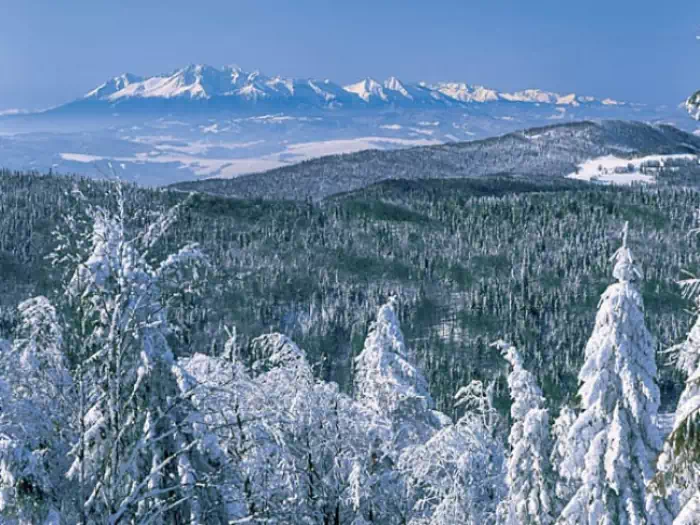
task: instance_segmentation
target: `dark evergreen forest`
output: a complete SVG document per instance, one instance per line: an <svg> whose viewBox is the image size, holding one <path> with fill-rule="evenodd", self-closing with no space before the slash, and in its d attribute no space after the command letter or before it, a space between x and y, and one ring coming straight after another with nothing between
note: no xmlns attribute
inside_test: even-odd
<svg viewBox="0 0 700 525"><path fill-rule="evenodd" d="M700 196L695 190L661 186L623 188L580 184L550 179L544 182L503 177L481 179L389 181L319 202L244 200L124 186L135 229L149 218L141 210L162 211L182 201L178 219L158 249L167 254L187 242L198 242L210 261L201 300L183 292L180 306L170 311L186 328L173 336L173 347L183 356L196 346L218 354L225 339L224 327L234 325L244 348L253 337L270 330L285 333L305 349L319 377L338 383L348 393L352 388L353 358L361 351L365 334L377 308L393 293L401 297L399 314L409 347L426 373L439 408L450 414L456 389L474 379L498 379L500 402L507 400L504 363L490 343L503 337L521 349L527 365L536 374L550 403L557 404L574 396L585 343L592 329L598 298L612 279L610 258L620 244L619 231L626 220L630 225L630 241L644 274L643 290L648 325L658 344L663 406L673 407L683 386L662 350L684 338L692 318L675 282L700 266L698 237L687 234L694 227ZM58 243L55 232L72 224L79 229L87 206L105 204L112 198L113 183L72 177L5 172L0 173L0 338L13 332L16 303L40 293L51 297L64 270L47 259Z"/></svg>

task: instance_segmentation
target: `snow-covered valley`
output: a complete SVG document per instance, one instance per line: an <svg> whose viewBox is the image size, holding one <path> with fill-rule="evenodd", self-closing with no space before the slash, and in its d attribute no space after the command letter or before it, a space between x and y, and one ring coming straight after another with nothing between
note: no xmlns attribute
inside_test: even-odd
<svg viewBox="0 0 700 525"><path fill-rule="evenodd" d="M151 186L212 177L230 178L289 165L320 156L355 152L366 149L392 149L423 145L471 141L531 127L589 119L627 119L672 123L691 131L697 127L681 108L658 107L534 89L509 93L462 82L405 82L393 77L382 82L370 78L345 86L326 80L284 78L232 68L217 69L206 66L189 66L170 73L148 77L125 74L117 76L71 102L40 113L11 112L0 116L0 166L12 169L81 173L99 177L114 170L124 179Z"/></svg>

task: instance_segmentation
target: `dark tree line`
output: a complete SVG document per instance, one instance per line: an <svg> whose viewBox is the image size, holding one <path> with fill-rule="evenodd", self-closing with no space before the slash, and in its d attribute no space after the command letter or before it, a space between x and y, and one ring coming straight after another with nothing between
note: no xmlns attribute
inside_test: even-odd
<svg viewBox="0 0 700 525"><path fill-rule="evenodd" d="M498 178L474 180L392 181L318 203L239 200L196 194L185 206L159 248L166 255L190 240L199 243L211 262L203 305L185 296L170 312L185 329L173 335L173 349L181 355L207 344L212 353L219 352L224 326L235 325L242 345L253 336L272 330L284 332L303 347L320 378L337 382L344 391L352 390L353 360L359 352L373 314L390 294L402 297L399 313L409 345L425 371L439 409L450 410L455 389L473 379L502 378L504 364L489 344L501 336L519 347L528 366L535 372L548 399L565 400L574 394L586 339L590 334L597 301L609 280L609 258L616 249L621 223L630 221L631 242L644 273L643 290L649 327L660 351L683 338L691 321L675 283L684 270L698 268L698 240L686 234L693 225L700 198L696 191L666 187L626 188L575 186ZM52 232L68 220L80 221L86 203L104 203L107 183L83 179L4 172L0 176L0 336L13 328L15 304L33 295L59 293L54 284L62 269L51 265L45 258L57 245ZM161 210L187 198L183 193L124 187L127 204L135 210ZM670 405L678 398L680 386L670 367L662 367L662 400Z"/></svg>

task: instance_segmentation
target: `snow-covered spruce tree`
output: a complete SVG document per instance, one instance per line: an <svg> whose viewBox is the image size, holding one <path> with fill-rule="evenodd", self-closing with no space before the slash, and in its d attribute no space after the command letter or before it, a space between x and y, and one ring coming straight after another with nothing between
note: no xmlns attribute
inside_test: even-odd
<svg viewBox="0 0 700 525"><path fill-rule="evenodd" d="M422 444L429 440L437 430L449 423L449 419L433 410L434 404L428 388L428 382L419 369L410 361L407 348L395 310L396 298L391 298L388 303L379 308L376 320L371 326L362 351L356 359L354 388L355 398L370 414L368 431L372 445L370 465L366 466L367 482L372 488L373 494L369 503L368 520L384 523L402 523L407 521L413 509L413 502L406 498L407 492L402 486L403 481L395 468L402 451L408 447Z"/></svg>
<svg viewBox="0 0 700 525"><path fill-rule="evenodd" d="M586 523L608 525L635 524L655 525L672 524L673 510L670 502L658 499L646 488L653 475L653 464L661 449L661 438L655 423L659 400L653 339L645 325L642 298L635 283L641 277L627 243L627 223L623 231L622 247L614 254L614 277L619 281L608 288L601 297L594 329L585 349L585 362L579 375L581 411L569 434L569 471L578 472L581 486L562 512L561 522L572 524Z"/></svg>
<svg viewBox="0 0 700 525"><path fill-rule="evenodd" d="M69 444L74 438L70 415L74 401L72 383L62 351L63 335L55 309L45 297L38 297L19 304L20 325L12 345L0 341L0 522L7 524L57 524L70 515L76 503L64 474L69 465L67 455Z"/></svg>
<svg viewBox="0 0 700 525"><path fill-rule="evenodd" d="M577 481L577 473L567 471L566 466L576 466L571 462L567 462L567 455L569 451L568 435L576 420L576 412L567 405L561 407L559 415L554 421L552 428L552 436L554 440L550 460L555 476L555 497L558 503L566 503L570 501L578 488Z"/></svg>
<svg viewBox="0 0 700 525"><path fill-rule="evenodd" d="M406 448L401 455L399 466L404 482L405 489L413 502L410 518L403 522L412 525L492 525L500 522L498 508L508 492L505 482L505 451L498 431L500 424L498 415L492 404L492 389L484 387L483 383L475 381L460 390L456 397L456 405L465 407L465 412L455 425L446 425L425 443Z"/></svg>
<svg viewBox="0 0 700 525"><path fill-rule="evenodd" d="M186 268L194 268L204 259L195 245L189 245L159 263L153 262L152 249L176 218L176 208L158 217L143 230L129 235L128 218L121 186L116 186L116 213L103 208L89 209L92 231L83 244L90 251L74 272L66 291L70 301L67 315L72 317L71 353L76 364L75 379L78 383L79 399L77 406L80 431L71 452L73 463L66 476L75 482L81 503L76 522L100 524L145 523L226 523L225 513L216 484L222 457L215 441L208 436L190 399L195 382L176 362L167 339L171 329L168 318L169 296L164 290L172 288L177 295L193 285Z"/></svg>
<svg viewBox="0 0 700 525"><path fill-rule="evenodd" d="M378 310L376 321L372 325L365 341L363 350L356 359L355 368L355 398L372 412L391 422L392 439L396 448L400 450L411 444L423 443L438 429L444 424L444 416L433 410L434 403L429 391L427 380L417 366L411 362L395 309L396 305L396 298L392 298Z"/></svg>
<svg viewBox="0 0 700 525"><path fill-rule="evenodd" d="M665 444L663 453L658 464L659 472L655 481L662 494L670 492L680 492L682 509L673 525L690 525L696 523L700 514L700 314L688 334L686 340L668 351L678 356L677 367L688 377L675 415L673 429ZM698 311L700 311L700 278L690 278L680 283L686 297L691 297L695 299Z"/></svg>
<svg viewBox="0 0 700 525"><path fill-rule="evenodd" d="M550 462L551 446L549 415L545 405L545 400L533 374L525 370L521 357L514 347L501 341L496 343L513 369L508 376L508 384L512 401L511 411L512 423L509 440L511 450L508 462L507 484L509 493L506 503L507 523L514 525L542 525L554 523L557 513L554 495L555 482Z"/></svg>

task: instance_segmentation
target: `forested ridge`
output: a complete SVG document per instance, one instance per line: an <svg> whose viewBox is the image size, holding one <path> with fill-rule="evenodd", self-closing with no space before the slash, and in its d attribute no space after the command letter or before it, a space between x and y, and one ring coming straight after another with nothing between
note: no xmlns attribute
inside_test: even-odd
<svg viewBox="0 0 700 525"><path fill-rule="evenodd" d="M398 179L408 180L472 178L507 174L541 181L545 178L560 179L575 172L579 163L609 155L626 159L651 155L687 154L696 155L700 150L700 138L671 126L629 121L602 120L562 123L519 131L487 139L385 151L367 150L354 153L321 157L260 173L251 174L231 179L212 178L173 184L174 188L242 198L263 198L275 200L317 200L360 189L379 182ZM661 183L682 181L685 185L695 185L700 169L696 161L685 160L682 174L669 170L659 179Z"/></svg>
<svg viewBox="0 0 700 525"><path fill-rule="evenodd" d="M390 181L319 203L302 203L228 199L196 194L187 204L157 249L166 254L184 243L197 241L211 261L213 270L204 304L176 312L192 325L183 349L193 338L219 346L223 327L235 324L242 342L272 329L288 334L307 352L320 377L337 382L343 390L351 390L352 358L357 355L376 308L392 293L402 297L400 315L407 338L428 376L439 407L447 410L457 386L473 379L503 375L502 361L488 345L499 337L518 345L527 363L535 370L549 399L566 400L575 392L577 371L582 359L582 343L589 334L598 297L609 281L609 258L615 250L620 225L628 219L644 275L643 288L649 322L660 351L685 336L691 317L675 283L698 266L697 239L688 235L700 198L696 192L685 189L597 187L565 181L536 182L507 178L490 178L476 180ZM1 297L6 331L17 302L34 294L53 294L58 271L45 258L57 244L51 233L69 216L80 216L87 203L106 203L109 184L92 180L5 173L0 178L0 258L3 270ZM160 210L184 201L186 194L124 186L130 210ZM662 382L664 401L675 402L680 391L669 368ZM86 197L76 198L76 188Z"/></svg>
<svg viewBox="0 0 700 525"><path fill-rule="evenodd" d="M0 178L0 516L8 524L280 523L433 525L604 524L692 525L700 510L697 476L700 405L700 320L691 327L700 281L695 278L699 192L665 185L624 188L503 176L482 179L389 181L319 202L240 200L174 191L148 190L116 182L3 171ZM672 429L661 429L659 413L676 411Z"/></svg>

